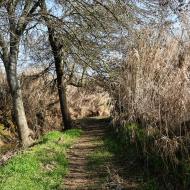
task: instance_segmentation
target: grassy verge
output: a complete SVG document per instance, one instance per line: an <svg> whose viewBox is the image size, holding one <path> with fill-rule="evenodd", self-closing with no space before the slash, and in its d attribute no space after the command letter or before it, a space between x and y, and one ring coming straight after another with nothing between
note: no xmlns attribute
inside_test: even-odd
<svg viewBox="0 0 190 190"><path fill-rule="evenodd" d="M49 133L43 137L41 143L19 154L12 159L4 166L0 166L0 189L3 190L11 190L9 189L16 190L48 190L57 189L62 181L68 170L68 161L66 158L66 153L67 149L71 146L76 138L80 136L81 131L77 129L73 129L63 133L56 131Z"/></svg>
<svg viewBox="0 0 190 190"><path fill-rule="evenodd" d="M107 189L106 187L107 181L108 183L109 174L108 169L115 155L114 154L111 150L109 146L105 146L107 145L111 145L105 141L107 141L109 137L107 135L103 138L98 139L92 143L95 145L93 146L97 147L93 152L88 155L87 160L87 171L89 171L89 177L98 178L98 181L94 186L90 185L89 184L88 189ZM112 139L110 139L110 143L112 144Z"/></svg>
<svg viewBox="0 0 190 190"><path fill-rule="evenodd" d="M118 155L118 159L122 154L123 156L123 151L122 147L121 147L119 142L112 136L108 134L102 140L98 140L95 142L93 143L96 143L98 148L91 154L88 157L88 165L89 169L95 169L95 170L99 167L106 166L107 163L108 165L108 162L115 158L116 155Z"/></svg>

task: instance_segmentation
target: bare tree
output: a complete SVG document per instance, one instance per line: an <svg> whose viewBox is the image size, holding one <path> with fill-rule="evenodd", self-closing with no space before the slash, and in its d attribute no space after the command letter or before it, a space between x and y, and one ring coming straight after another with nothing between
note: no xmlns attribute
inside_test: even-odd
<svg viewBox="0 0 190 190"><path fill-rule="evenodd" d="M79 67L78 71L81 72L81 79L84 77L86 71L90 69L95 70L101 69L100 58L105 50L106 44L108 47L108 40L115 31L114 24L115 21L115 27L117 26L116 21L117 19L115 15L112 11L113 9L113 5L110 0L107 4L102 4L101 2L73 1L58 1L59 7L61 6L63 10L61 16L56 16L47 9L46 2L42 0L41 9L41 14L46 25L48 30L49 41L54 59L56 72L57 76L57 85L60 101L62 116L65 130L71 128L71 122L67 104L66 89L66 85L69 83L73 85L75 84L71 81L73 77L73 70L77 67ZM109 3L112 7L108 7ZM78 80L81 82L83 80ZM60 12L60 9L57 11Z"/></svg>
<svg viewBox="0 0 190 190"><path fill-rule="evenodd" d="M23 104L22 95L18 74L17 70L18 60L19 48L21 39L24 32L27 26L31 20L36 10L39 5L39 1L35 1L31 0L25 1L10 0L4 2L1 6L1 10L4 11L5 16L4 21L5 26L0 27L1 31L5 31L0 34L0 46L1 48L0 55L5 67L7 78L8 83L10 88L10 91L12 98L14 117L17 125L22 145L26 147L30 146L33 141L31 137L31 131L28 126L24 108Z"/></svg>
<svg viewBox="0 0 190 190"><path fill-rule="evenodd" d="M44 0L43 0L41 5L42 5L41 7L44 14L42 14L47 26L48 30L49 40L54 58L55 68L56 68L57 80L57 86L59 97L61 110L63 123L64 125L64 129L66 130L71 128L71 120L67 104L66 88L66 84L64 82L64 65L62 57L62 44L60 44L59 39L57 39L55 34L56 32L56 30L47 16L47 10L46 5Z"/></svg>

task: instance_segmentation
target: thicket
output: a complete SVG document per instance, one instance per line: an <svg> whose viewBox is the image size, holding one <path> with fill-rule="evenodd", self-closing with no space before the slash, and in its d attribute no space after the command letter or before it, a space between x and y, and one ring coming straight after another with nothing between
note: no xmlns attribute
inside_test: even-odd
<svg viewBox="0 0 190 190"><path fill-rule="evenodd" d="M127 49L127 55L120 63L119 68L115 75L114 81L117 81L117 88L110 88L110 93L115 101L114 111L113 109L114 118L113 122L116 130L124 139L125 145L136 147L137 156L144 162L145 167L149 169L164 186L159 188L166 188L171 189L176 188L185 189L189 189L189 176L190 172L189 161L189 153L190 127L189 123L190 101L190 80L189 75L190 63L189 65L190 48L189 43L184 43L182 39L175 39L166 32L157 33L154 29L146 28L143 30L139 30L138 37L134 39L135 45Z"/></svg>

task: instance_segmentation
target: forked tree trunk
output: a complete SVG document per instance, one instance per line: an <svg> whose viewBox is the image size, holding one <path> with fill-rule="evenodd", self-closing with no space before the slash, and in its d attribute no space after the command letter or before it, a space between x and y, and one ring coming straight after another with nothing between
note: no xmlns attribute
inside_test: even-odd
<svg viewBox="0 0 190 190"><path fill-rule="evenodd" d="M6 70L7 78L11 94L12 98L13 106L13 112L16 123L20 138L21 138L21 143L23 147L27 147L31 145L33 142L33 141L31 137L31 131L28 126L25 113L23 102L21 89L19 80L17 74L17 61L19 49L19 43L11 43L10 54L6 64Z"/></svg>

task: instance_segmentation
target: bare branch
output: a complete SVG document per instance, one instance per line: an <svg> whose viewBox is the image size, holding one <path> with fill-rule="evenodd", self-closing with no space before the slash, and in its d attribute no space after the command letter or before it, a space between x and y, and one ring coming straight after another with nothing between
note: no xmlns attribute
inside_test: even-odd
<svg viewBox="0 0 190 190"><path fill-rule="evenodd" d="M32 15L36 10L40 4L40 0L39 0L33 4L33 1L31 0L29 1L27 1L24 8L23 12L20 18L19 19L17 26L17 34L20 35L22 34L26 27Z"/></svg>

